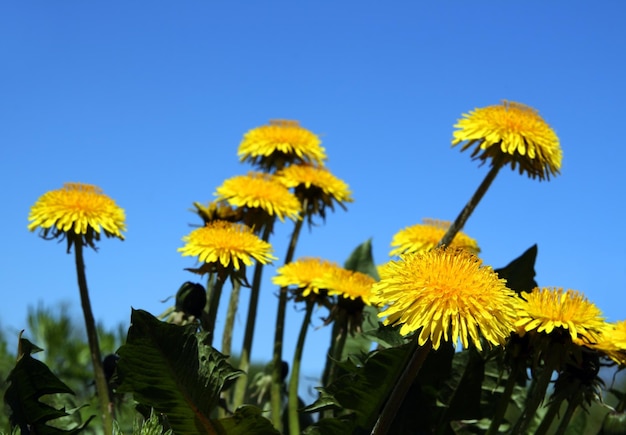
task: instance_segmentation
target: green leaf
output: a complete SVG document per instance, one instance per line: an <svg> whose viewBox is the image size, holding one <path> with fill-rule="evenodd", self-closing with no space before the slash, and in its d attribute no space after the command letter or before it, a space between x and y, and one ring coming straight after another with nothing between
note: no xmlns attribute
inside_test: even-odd
<svg viewBox="0 0 626 435"><path fill-rule="evenodd" d="M371 238L369 239L354 249L354 250L344 264L344 268L348 270L357 271L368 275L377 280L379 279L378 271L373 259Z"/></svg>
<svg viewBox="0 0 626 435"><path fill-rule="evenodd" d="M219 420L220 424L228 435L278 435L279 433L273 426L270 421L261 415L262 411L258 407L244 405L236 410L234 414L230 417Z"/></svg>
<svg viewBox="0 0 626 435"><path fill-rule="evenodd" d="M518 293L525 292L530 292L538 285L534 279L536 274L534 268L537 255L537 245L535 244L524 252L521 256L512 261L506 266L502 268L493 270L498 274L499 277L507 280L507 286Z"/></svg>
<svg viewBox="0 0 626 435"><path fill-rule="evenodd" d="M12 425L20 428L23 433L35 433L43 435L64 434L73 434L78 433L85 428L93 416L86 421L83 425L66 430L48 425L47 422L61 424L61 419L73 415L65 411L64 407L59 409L39 400L48 398L48 403L57 398L50 395L63 394L75 394L70 388L52 373L48 367L40 361L32 358L31 354L42 350L28 340L20 337L17 363L9 375L7 380L9 384L4 397L12 412L10 419Z"/></svg>
<svg viewBox="0 0 626 435"><path fill-rule="evenodd" d="M337 378L332 384L325 388L320 388L321 396L315 403L306 408L307 413L327 409L346 410L355 414L355 424L363 428L370 428L374 423L380 408L386 399L395 381L395 375L406 362L409 346L402 347L392 348L371 352L362 367L351 366L349 362L342 364L342 368L349 372Z"/></svg>
<svg viewBox="0 0 626 435"><path fill-rule="evenodd" d="M119 384L118 392L133 393L135 400L141 404L154 408L157 412L167 414L167 421L176 434L199 434L203 433L216 434L226 433L221 424L211 418L211 414L217 405L221 391L231 385L234 380L241 372L236 370L226 361L226 357L205 343L207 333L196 333L193 325L179 326L160 321L145 311L133 309L127 341L118 351L120 357L117 369Z"/></svg>
<svg viewBox="0 0 626 435"><path fill-rule="evenodd" d="M442 424L447 424L452 421L457 420L462 420L479 419L481 416L481 410L480 406L485 367L485 362L482 356L475 348L471 348L455 354L452 363L452 374L446 385L448 390L444 394L446 398L445 402L447 407Z"/></svg>

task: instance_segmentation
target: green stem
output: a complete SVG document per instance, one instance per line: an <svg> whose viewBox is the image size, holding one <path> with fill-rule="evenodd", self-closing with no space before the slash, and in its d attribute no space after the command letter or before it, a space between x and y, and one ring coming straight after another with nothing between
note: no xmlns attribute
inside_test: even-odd
<svg viewBox="0 0 626 435"><path fill-rule="evenodd" d="M342 312L339 317L335 322L334 326L337 325L337 329L333 328L332 344L327 361L327 364L329 368L328 373L324 380L324 385L327 386L331 384L337 376L338 368L338 364L342 359L343 351L347 340L348 330L348 317L346 313Z"/></svg>
<svg viewBox="0 0 626 435"><path fill-rule="evenodd" d="M545 365L538 376L539 377L534 378L531 384L524 409L517 421L511 432L511 435L521 434L525 434L527 428L544 398L551 379L553 370L552 370L551 366Z"/></svg>
<svg viewBox="0 0 626 435"><path fill-rule="evenodd" d="M495 158L492 163L492 166L488 173L466 205L457 217L453 224L448 229L438 246L449 246L458 232L462 230L467 220L486 192L495 178L498 172L502 166L501 162L502 158Z"/></svg>
<svg viewBox="0 0 626 435"><path fill-rule="evenodd" d="M573 400L568 400L568 406L564 414L554 435L561 435L565 434L565 432L578 405L581 401L579 396L577 397L571 399Z"/></svg>
<svg viewBox="0 0 626 435"><path fill-rule="evenodd" d="M253 341L261 282L262 278L263 264L260 262L256 262L250 296L248 312L239 368L245 373L238 377L235 386L233 404L235 410L244 403L248 379L248 372L250 365L251 350ZM267 242L271 233L273 225L273 220L265 225L263 231L262 240Z"/></svg>
<svg viewBox="0 0 626 435"><path fill-rule="evenodd" d="M206 324L202 326L210 333L209 338L208 344L212 345L215 334L215 325L217 316L223 287L226 277L222 278L223 277L218 276L214 285L209 295L208 307Z"/></svg>
<svg viewBox="0 0 626 435"><path fill-rule="evenodd" d="M519 372L520 367L524 367L523 366L518 359L515 359L508 378L502 395L498 400L495 412L486 435L493 435L498 433L500 425L501 425L512 396L517 380L517 376Z"/></svg>
<svg viewBox="0 0 626 435"><path fill-rule="evenodd" d="M298 393L300 366L305 341L313 309L314 303L307 300L306 305L306 310L305 314L299 335L293 359L289 383L288 407L289 423L289 434L300 434L300 425L298 409L299 407Z"/></svg>
<svg viewBox="0 0 626 435"><path fill-rule="evenodd" d="M412 354L401 375L397 378L392 391L380 414L376 423L370 435L382 435L387 434L392 424L397 412L403 401L407 393L432 347L430 339L422 346L418 345L417 337L415 337L412 348Z"/></svg>
<svg viewBox="0 0 626 435"><path fill-rule="evenodd" d="M541 423L535 432L535 435L545 435L550 428L554 419L559 412L563 401L561 400L554 400L550 405L547 412L544 416Z"/></svg>
<svg viewBox="0 0 626 435"><path fill-rule="evenodd" d="M109 394L109 390L106 378L103 369L98 337L97 330L91 306L85 272L85 267L83 255L83 245L81 239L75 241L75 260L77 272L77 276L82 308L84 316L87 335L94 372L96 387L105 434L110 435L113 430L113 418L114 408Z"/></svg>
<svg viewBox="0 0 626 435"><path fill-rule="evenodd" d="M273 353L272 366L271 403L271 417L275 428L282 433L282 386L284 381L282 378L282 352L284 336L284 330L287 301L287 288L283 287L279 290L278 306L277 312ZM304 215L295 223L286 255L284 265L289 264L293 259L297 243L304 220ZM303 210L306 210L307 202L306 197L303 201Z"/></svg>
<svg viewBox="0 0 626 435"><path fill-rule="evenodd" d="M233 285L230 296L228 305L223 334L221 352L225 355L230 356L232 349L232 338L236 314L238 306L241 283L237 280L233 280Z"/></svg>

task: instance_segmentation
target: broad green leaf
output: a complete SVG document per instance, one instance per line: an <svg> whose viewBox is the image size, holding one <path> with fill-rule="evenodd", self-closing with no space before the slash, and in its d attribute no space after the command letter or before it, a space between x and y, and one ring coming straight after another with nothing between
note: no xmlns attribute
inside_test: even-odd
<svg viewBox="0 0 626 435"><path fill-rule="evenodd" d="M485 363L482 356L474 347L455 354L452 363L452 374L446 384L448 390L444 393L446 408L443 419L442 424L447 424L452 421L457 420L481 419L481 413L480 405L481 403L482 385L484 377Z"/></svg>
<svg viewBox="0 0 626 435"><path fill-rule="evenodd" d="M278 431L273 426L269 420L261 415L262 411L258 407L244 405L236 410L234 414L230 417L218 420L227 435L279 435Z"/></svg>
<svg viewBox="0 0 626 435"><path fill-rule="evenodd" d="M395 375L406 362L409 346L404 346L372 352L365 361L364 367L350 367L351 363L347 362L341 366L347 372L326 388L320 388L321 395L318 401L306 408L307 413L327 409L336 409L355 413L355 424L363 428L370 428L374 423L379 411L380 406L384 403L395 381Z"/></svg>
<svg viewBox="0 0 626 435"><path fill-rule="evenodd" d="M135 400L141 404L154 408L157 412L165 414L168 422L176 434L218 434L225 433L220 423L211 419L212 412L217 406L220 392L229 386L240 373L228 364L226 357L205 343L206 333L196 333L194 326L179 326L159 321L147 312L133 309L127 341L118 351L120 358L118 362L119 392L133 393Z"/></svg>
<svg viewBox="0 0 626 435"><path fill-rule="evenodd" d="M63 394L74 394L70 388L53 374L45 364L38 360L32 358L31 354L42 350L26 339L19 337L19 351L17 363L7 378L9 384L4 397L11 410L11 426L19 427L23 433L35 433L43 435L70 434L80 433L92 419L90 417L83 425L66 430L48 425L49 423L61 425L61 420L72 415L65 411L64 407L58 408L49 405L59 399L54 395Z"/></svg>
<svg viewBox="0 0 626 435"><path fill-rule="evenodd" d="M507 280L507 287L508 287L518 293L525 292L530 292L538 285L534 279L536 274L534 269L537 253L537 245L535 244L524 252L521 256L512 261L506 266L502 268L493 270L498 274L499 277Z"/></svg>

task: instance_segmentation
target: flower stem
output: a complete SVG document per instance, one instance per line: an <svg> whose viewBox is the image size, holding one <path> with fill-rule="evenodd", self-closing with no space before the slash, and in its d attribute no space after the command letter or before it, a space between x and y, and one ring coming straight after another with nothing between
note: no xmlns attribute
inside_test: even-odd
<svg viewBox="0 0 626 435"><path fill-rule="evenodd" d="M525 434L527 428L544 398L551 379L552 373L553 371L551 366L545 365L538 376L534 378L531 384L524 409L517 421L511 432L511 435Z"/></svg>
<svg viewBox="0 0 626 435"><path fill-rule="evenodd" d="M545 435L550 428L554 419L559 412L563 401L561 400L554 400L550 405L539 426L535 431L535 435Z"/></svg>
<svg viewBox="0 0 626 435"><path fill-rule="evenodd" d="M322 378L324 387L329 386L335 380L337 373L337 362L341 361L341 359L347 338L348 328L348 318L345 312L338 310L337 317L333 323L333 326L331 338L331 345L327 357L325 370Z"/></svg>
<svg viewBox="0 0 626 435"><path fill-rule="evenodd" d="M219 307L223 286L226 278L218 276L212 288L209 296L207 318L206 324L202 326L204 326L206 331L210 332L208 344L212 345L215 334L215 325Z"/></svg>
<svg viewBox="0 0 626 435"><path fill-rule="evenodd" d="M96 325L91 307L85 272L85 267L83 255L83 246L82 242L79 238L74 244L75 248L75 260L77 272L77 276L82 308L84 316L87 335L93 367L96 387L105 434L112 434L113 428L113 418L114 408L109 393L109 389L103 368Z"/></svg>
<svg viewBox="0 0 626 435"><path fill-rule="evenodd" d="M236 314L238 306L241 285L238 280L234 280L229 300L223 334L221 352L225 355L230 356L232 349L232 338Z"/></svg>
<svg viewBox="0 0 626 435"><path fill-rule="evenodd" d="M371 432L371 435L382 435L387 434L392 424L397 412L428 354L433 346L429 339L422 347L418 345L417 337L415 336L411 350L411 355L409 360L400 376L397 378L391 393Z"/></svg>
<svg viewBox="0 0 626 435"><path fill-rule="evenodd" d="M298 388L299 384L299 377L302 354L314 304L315 303L307 300L305 314L299 335L293 358L289 383L288 405L289 425L289 434L300 434L300 423L298 410L299 406Z"/></svg>
<svg viewBox="0 0 626 435"><path fill-rule="evenodd" d="M563 416L555 433L555 435L563 435L568 427L571 419L577 407L581 400L574 400L568 401L568 406Z"/></svg>
<svg viewBox="0 0 626 435"><path fill-rule="evenodd" d="M493 160L491 168L473 195L452 224L448 229L438 246L449 246L458 232L462 230L467 220L486 192L495 178L502 165L501 163L502 157L497 157Z"/></svg>
<svg viewBox="0 0 626 435"><path fill-rule="evenodd" d="M492 419L486 435L492 435L497 434L511 399L517 380L519 370L522 365L519 359L515 359L508 378L502 395L498 400L493 418Z"/></svg>
<svg viewBox="0 0 626 435"><path fill-rule="evenodd" d="M250 296L246 325L242 349L240 359L240 364L239 369L244 372L237 380L235 384L233 404L235 410L244 403L248 379L248 372L250 365L251 350L253 341L261 282L262 278L263 263L256 262ZM266 224L263 230L262 240L267 242L271 233L273 225L273 221Z"/></svg>
<svg viewBox="0 0 626 435"><path fill-rule="evenodd" d="M270 403L272 423L279 432L282 432L282 384L284 380L282 378L282 353L287 300L287 287L281 287L279 293L273 353L272 366L271 401ZM305 218L303 217L296 221L291 237L286 255L284 265L288 264L292 261L295 254L295 250L302 226ZM307 199L303 199L303 210L307 209Z"/></svg>

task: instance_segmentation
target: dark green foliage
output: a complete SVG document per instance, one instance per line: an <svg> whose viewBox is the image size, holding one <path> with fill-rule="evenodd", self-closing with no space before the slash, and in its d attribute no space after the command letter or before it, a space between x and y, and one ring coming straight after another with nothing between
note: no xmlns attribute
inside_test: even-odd
<svg viewBox="0 0 626 435"><path fill-rule="evenodd" d="M518 293L525 292L530 292L538 285L534 279L536 274L534 268L537 255L537 245L535 244L524 252L521 256L512 261L505 267L494 270L500 278L507 280L507 286Z"/></svg>
<svg viewBox="0 0 626 435"><path fill-rule="evenodd" d="M65 394L74 394L70 388L52 373L48 367L40 361L32 358L31 354L42 350L26 339L19 337L20 348L17 362L7 379L9 383L4 398L11 410L10 425L20 427L22 434L36 433L41 435L72 434L78 433L86 427L91 418L86 421L82 426L77 426L71 429L65 430L48 425L55 420L71 416L64 408L56 408L41 400L47 397L49 402L53 401L55 397L50 395Z"/></svg>
<svg viewBox="0 0 626 435"><path fill-rule="evenodd" d="M229 418L221 420L212 419L221 391L229 387L240 373L227 363L227 358L206 343L207 333L197 333L194 326L178 326L160 321L145 311L133 310L127 341L119 350L118 373L119 392L132 393L136 401L166 416L167 422L176 434L260 434L271 433L271 424L257 413L245 408Z"/></svg>

